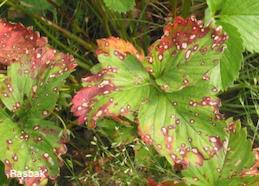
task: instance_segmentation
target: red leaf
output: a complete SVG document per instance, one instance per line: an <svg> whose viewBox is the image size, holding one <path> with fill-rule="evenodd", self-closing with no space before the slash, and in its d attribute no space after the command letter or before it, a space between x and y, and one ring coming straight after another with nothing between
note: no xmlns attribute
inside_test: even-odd
<svg viewBox="0 0 259 186"><path fill-rule="evenodd" d="M188 45L192 43L199 38L203 37L210 31L210 27L204 27L202 21L197 21L195 17L191 17L186 19L184 19L181 17L176 17L174 23L170 23L164 27L164 34L158 42L155 42L149 49L150 52L154 46L158 50L159 54L163 54L163 52L169 48L174 47L176 47L177 50L186 49ZM213 40L213 47L218 47L218 50L223 50L222 45L227 38L227 35L223 34L222 35L221 29L215 29L212 34Z"/></svg>
<svg viewBox="0 0 259 186"><path fill-rule="evenodd" d="M25 27L21 24L13 24L8 22L4 20L0 20L0 63L7 65L13 62L13 61L17 61L19 58L25 54L29 54L34 50L39 47L45 46L47 43L47 39L43 37L40 37L40 35L38 32L34 32L31 28L27 28Z"/></svg>
<svg viewBox="0 0 259 186"><path fill-rule="evenodd" d="M59 67L60 71L56 74L53 75L53 77L57 76L62 73L64 72L71 71L76 67L73 56L59 52L58 52L54 49L48 47L44 47L42 48L38 48L32 52L32 71L37 70L43 71L47 68L54 67Z"/></svg>
<svg viewBox="0 0 259 186"><path fill-rule="evenodd" d="M88 87L82 89L73 97L72 101L73 105L71 109L71 113L72 111L76 117L77 116L79 117L77 121L78 121L79 124L83 124L86 120L87 114L91 109L92 105L94 102L95 97L99 95L105 94L106 91L112 91L116 88L112 85L110 84L106 84L102 86L98 86ZM108 103L103 105L97 112L96 114L95 121L92 122L94 122L103 115L104 111L100 114L97 113L101 111L106 109L109 103L108 101Z"/></svg>

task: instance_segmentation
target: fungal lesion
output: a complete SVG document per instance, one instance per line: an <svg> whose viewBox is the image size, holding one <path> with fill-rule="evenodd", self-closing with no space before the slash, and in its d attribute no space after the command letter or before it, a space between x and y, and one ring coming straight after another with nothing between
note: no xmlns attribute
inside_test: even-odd
<svg viewBox="0 0 259 186"><path fill-rule="evenodd" d="M244 176L259 176L259 148L255 148L254 147L253 152L255 156L255 160L252 166L248 169L243 171L242 174Z"/></svg>

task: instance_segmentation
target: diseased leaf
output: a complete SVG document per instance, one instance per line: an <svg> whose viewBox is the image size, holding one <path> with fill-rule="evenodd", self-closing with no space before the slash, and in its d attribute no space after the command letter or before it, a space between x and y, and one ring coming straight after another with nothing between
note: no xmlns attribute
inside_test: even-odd
<svg viewBox="0 0 259 186"><path fill-rule="evenodd" d="M210 75L212 84L213 84L218 88L224 90L228 87L233 83L233 81L237 79L239 74L239 70L241 69L241 65L243 61L243 58L242 51L243 53L242 40L236 28L226 23L218 21L217 24L222 25L218 27L218 29L221 29L221 26L223 26L224 31L226 31L229 37L229 38L226 42L227 47L224 51L223 55L222 55L220 64L217 65L212 71Z"/></svg>
<svg viewBox="0 0 259 186"><path fill-rule="evenodd" d="M234 80L238 77L238 72L240 69L243 60L241 52L246 48L248 50L251 52L259 52L259 44L258 46L259 39L258 28L259 22L259 2L256 0L243 1L241 0L236 1L230 0L221 1L223 0L207 0L210 12L210 16L217 25L223 25L224 29L228 34L230 38L226 44L228 45L228 49L224 53L222 60L221 66L215 69L213 73L214 77L218 77L218 79L214 79L213 82L218 88L225 89L232 84ZM241 39L242 41L242 45L245 47L241 49Z"/></svg>
<svg viewBox="0 0 259 186"><path fill-rule="evenodd" d="M76 65L72 56L58 52L47 45L47 40L40 37L39 33L36 33L29 29L19 24L11 24L2 20L0 22L0 38L1 42L0 59L1 64L7 65L7 74L1 76L0 91L1 106L0 113L0 160L4 162L6 175L10 177L19 177L20 183L28 186L37 185L46 185L48 178L55 179L59 173L59 162L60 156L66 152L66 148L62 129L56 126L56 123L42 119L50 114L54 108L59 95L59 88L63 85L64 81L74 69ZM25 171L38 171L39 175L35 177L21 176L13 175L11 170L20 171L18 175ZM10 112L6 113L7 108ZM43 171L42 175L39 171Z"/></svg>
<svg viewBox="0 0 259 186"><path fill-rule="evenodd" d="M198 165L202 165L204 158L209 158L215 154L222 146L222 142L225 134L223 130L224 122L220 121L222 116L219 113L218 108L220 103L219 100L214 97L210 87L205 81L194 86L191 86L177 92L169 94L162 94L156 91L150 93L149 99L140 109L138 117L139 119L139 134L146 143L154 145L158 152L166 157L170 161L187 167L190 161L194 161ZM212 95L206 97L202 94Z"/></svg>
<svg viewBox="0 0 259 186"><path fill-rule="evenodd" d="M31 54L34 49L40 47L45 46L47 43L47 39L43 37L40 37L39 33L37 32L32 32L34 31L30 28L25 28L23 25L19 24L13 24L8 22L4 20L0 20L0 63L3 64L11 64L12 62L17 61L25 54Z"/></svg>
<svg viewBox="0 0 259 186"><path fill-rule="evenodd" d="M173 24L168 24L164 30L164 35L149 48L149 54L145 63L146 68L155 78L156 83L160 86L161 89L167 92L172 92L180 90L187 86L195 85L198 81L202 79L206 81L210 79L209 72L214 66L218 64L225 46L223 44L227 37L227 35L222 33L222 30L218 29L213 30L208 27L204 27L202 21L198 21L193 17L185 20L178 17Z"/></svg>
<svg viewBox="0 0 259 186"><path fill-rule="evenodd" d="M216 19L221 21L232 25L236 27L240 33L243 40L243 45L244 43L245 48L251 52L259 52L259 44L258 46L259 38L259 1L257 0L226 0L222 1L214 0L207 0L210 10L214 13L213 15L218 12L220 14L215 16L218 18Z"/></svg>
<svg viewBox="0 0 259 186"><path fill-rule="evenodd" d="M2 101L9 110L15 112L21 116L27 115L29 117L47 117L54 108L59 95L59 89L64 83L64 81L74 69L75 65L73 62L74 60L71 56L60 53L53 49L46 47L44 48L39 48L34 50L34 54L24 54L20 59L18 63L14 63L9 66L7 70L7 76L1 86L1 93L0 97Z"/></svg>
<svg viewBox="0 0 259 186"><path fill-rule="evenodd" d="M241 176L241 171L252 166L254 160L254 156L251 150L251 143L247 139L247 133L245 129L242 129L239 121L234 123L231 119L229 122L227 130L227 137L224 143L224 147L211 159L204 162L203 166L198 166L192 165L187 169L183 171L184 178L188 184L193 185L204 186L211 185L234 186L242 184L252 184L258 183L259 177L245 176L246 177Z"/></svg>
<svg viewBox="0 0 259 186"><path fill-rule="evenodd" d="M131 52L125 52L124 48L119 45L127 41L117 41L119 46L107 44L105 49L102 44L97 52L100 63L98 66L99 72L82 79L84 87L74 96L71 110L78 119L79 124L86 122L91 127L95 126L98 119L105 117L117 118L118 117L129 117L138 124L138 132L144 142L151 145L172 164L179 164L185 167L192 161L201 166L204 158L209 158L222 148L222 143L225 135L224 128L225 124L218 109L220 105L219 99L214 96L217 92L215 88L209 84L209 78L207 73L218 63L224 48L224 40L226 40L226 35L220 30L214 30L209 27L205 27L193 17L185 20L179 17L177 17L174 24L166 25L164 37L154 43L150 49L150 54L145 60L141 61L141 58ZM163 85L164 81L169 85L166 89ZM132 47L130 51L136 51ZM107 40L113 40L113 38Z"/></svg>
<svg viewBox="0 0 259 186"><path fill-rule="evenodd" d="M253 148L253 151L255 155L256 159L253 166L248 170L244 170L242 173L242 175L249 176L259 176L259 148L255 148L254 150Z"/></svg>
<svg viewBox="0 0 259 186"><path fill-rule="evenodd" d="M133 56L124 54L118 50L112 50L108 53L99 53L98 58L102 66L102 70L98 73L92 76L88 76L82 80L85 87L76 94L72 100L73 104L71 111L74 112L75 116L79 116L78 121L79 123L89 122L89 126L95 126L97 119L106 116L114 116L131 114L136 111L141 103L141 100L146 98L150 89L149 84L149 76L137 59ZM98 100L94 101L96 96L100 96ZM120 88L120 91L115 91Z"/></svg>
<svg viewBox="0 0 259 186"><path fill-rule="evenodd" d="M59 173L58 161L58 157L66 152L66 147L62 138L62 131L58 126L57 128L53 122L44 120L31 118L31 119L25 121L15 122L11 120L7 113L0 109L0 132L1 136L0 145L0 160L4 162L5 166L5 171L6 175L10 177L15 176L11 170L15 170L16 172L35 171L39 172L39 177L32 178L28 177L21 177L20 180L22 184L23 182L27 185L33 185L33 183L38 184L45 179L49 177L54 179Z"/></svg>
<svg viewBox="0 0 259 186"><path fill-rule="evenodd" d="M106 6L110 9L116 12L120 13L124 13L128 11L133 9L135 5L135 0L103 0Z"/></svg>

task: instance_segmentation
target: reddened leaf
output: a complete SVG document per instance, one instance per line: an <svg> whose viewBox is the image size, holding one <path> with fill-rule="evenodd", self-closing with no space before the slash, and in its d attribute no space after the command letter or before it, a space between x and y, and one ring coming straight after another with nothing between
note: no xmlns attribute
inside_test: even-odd
<svg viewBox="0 0 259 186"><path fill-rule="evenodd" d="M63 85L65 80L73 70L75 66L73 57L56 51L56 50L46 47L42 48L34 49L33 53L25 54L20 58L19 62L13 63L8 66L7 72L7 76L1 86L1 93L0 97L2 101L8 109L16 113L21 116L26 115L36 117L47 117L54 108L59 95L59 88Z"/></svg>
<svg viewBox="0 0 259 186"><path fill-rule="evenodd" d="M168 159L168 161L174 164L180 164L186 167L192 161L199 165L203 165L203 159L208 159L216 153L222 148L222 142L225 134L223 129L224 125L224 121L221 121L222 117L218 110L220 104L219 100L214 97L210 87L206 81L174 93L162 94L156 91L151 92L148 100L141 107L138 115L139 125L139 133L141 137L146 143L154 145L157 151ZM204 93L212 96L203 96Z"/></svg>
<svg viewBox="0 0 259 186"><path fill-rule="evenodd" d="M11 24L4 21L0 21L0 36L2 49L0 52L0 63L7 65L7 75L1 76L0 85L0 98L3 104L0 113L0 149L0 160L5 163L5 172L11 178L11 169L19 172L32 171L38 171L39 175L33 178L24 176L19 178L20 182L29 185L38 185L46 183L48 178L55 179L59 173L59 164L60 156L66 152L66 148L62 129L57 126L54 122L42 119L51 113L55 106L59 95L59 88L61 88L65 80L74 69L76 65L72 56L58 52L48 46L46 39L40 37L39 34L19 24ZM7 109L12 112L10 115L5 112Z"/></svg>
<svg viewBox="0 0 259 186"><path fill-rule="evenodd" d="M47 43L47 39L43 37L40 37L39 33L37 32L33 32L32 28L26 28L21 24L13 24L8 22L4 20L0 20L0 63L5 64L10 64L15 61L19 60L24 54L29 54L34 50L39 47L45 46Z"/></svg>
<svg viewBox="0 0 259 186"><path fill-rule="evenodd" d="M146 68L155 78L155 80L162 90L169 92L177 91L187 86L195 85L200 79L205 81L210 79L209 71L218 64L225 46L224 41L229 37L219 29L212 29L203 25L202 21L198 21L193 17L186 19L177 16L173 24L168 24L164 30L164 35L149 48L149 54L145 63Z"/></svg>
<svg viewBox="0 0 259 186"><path fill-rule="evenodd" d="M88 122L90 126L95 126L97 119L106 116L118 116L120 115L125 116L136 111L141 103L141 100L144 100L147 95L150 88L149 83L149 76L137 59L131 55L122 56L120 51L110 49L109 54L100 53L98 56L102 69L97 73L82 80L85 87L78 92L74 97L72 101L73 103L71 110L77 116L79 116L78 121L80 123Z"/></svg>
<svg viewBox="0 0 259 186"><path fill-rule="evenodd" d="M71 109L74 114L79 117L78 122L82 123L86 121L90 127L95 126L97 120L104 117L127 117L132 118L138 125L139 134L144 142L151 145L172 164L179 164L184 167L188 166L191 161L198 165L202 165L204 159L210 158L221 149L225 134L224 128L225 124L219 111L220 101L214 96L218 91L209 84L207 73L218 63L224 47L224 41L228 37L219 29L213 29L210 27L205 27L193 17L185 20L177 17L174 24L169 24L165 29L165 35L151 46L149 55L146 60L140 61L131 45L127 44L131 50L127 50L120 46L127 41L118 41L111 45L107 43L104 51L103 43L97 53L100 63L97 69L100 71L83 79L84 88L79 91L73 99L73 105ZM166 82L168 90L162 86ZM106 40L109 41L114 39L112 38Z"/></svg>

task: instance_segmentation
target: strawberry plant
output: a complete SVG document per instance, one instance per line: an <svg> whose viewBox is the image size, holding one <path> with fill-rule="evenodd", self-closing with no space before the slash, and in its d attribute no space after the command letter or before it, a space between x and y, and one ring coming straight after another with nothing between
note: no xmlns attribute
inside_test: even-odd
<svg viewBox="0 0 259 186"><path fill-rule="evenodd" d="M60 156L66 152L66 131L62 130L59 126L47 118L53 110L57 101L59 93L59 89L64 83L64 81L74 69L75 65L73 57L56 51L48 46L46 38L40 36L38 32L33 32L30 28L26 28L20 24L11 24L1 19L0 26L0 32L1 50L0 54L1 62L7 66L7 71L1 81L1 93L0 98L2 102L0 113L1 122L0 127L1 138L0 143L1 148L0 155L0 160L5 164L5 172L8 177L18 177L20 182L29 185L37 185L43 182L48 178L54 179L59 173L59 165L62 160ZM21 175L24 171L36 171L42 173L35 177L28 177ZM12 175L13 169L17 172L21 171L20 176Z"/></svg>
<svg viewBox="0 0 259 186"><path fill-rule="evenodd" d="M165 26L163 36L152 44L146 57L131 44L118 38L113 37L98 40L97 56L100 64L93 68L93 75L82 79L84 88L79 91L72 100L73 104L71 110L77 116L79 124L87 123L88 127L95 127L97 120L106 117L126 119L136 123L139 135L146 144L151 145L175 167L188 168L183 174L188 175L187 183L201 185L201 182L193 182L188 179L195 175L194 169L206 171L212 167L214 171L223 172L222 181L217 180L217 173L213 174L214 178L204 184L229 184L228 178L234 175L238 176L242 168L250 168L254 161L252 153L242 164L242 157L236 157L231 154L237 154L234 144L241 138L246 147L243 154L251 153L251 146L244 133L240 131L240 125L235 122L226 120L219 111L220 101L216 96L218 89L210 83L210 75L212 71L222 58L228 37L222 30L222 26L214 29L210 26L204 26L202 22L197 20L193 17L185 19L177 17L174 22ZM245 183L240 177L229 182ZM201 180L211 177L202 175L196 179ZM229 160L224 156L230 156ZM226 159L226 165L222 159ZM244 180L250 180L246 176ZM222 162L223 166L217 164Z"/></svg>
<svg viewBox="0 0 259 186"><path fill-rule="evenodd" d="M238 1L230 0L167 0L161 1L127 0L77 0L73 1L53 0L7 0L0 2L1 16L13 21L35 26L42 34L29 27L0 18L0 185L24 185L28 186L59 185L115 185L166 186L170 185L185 186L247 185L257 186L259 182L258 117L258 45L258 20L259 4L257 0ZM65 55L61 50L71 53Z"/></svg>

